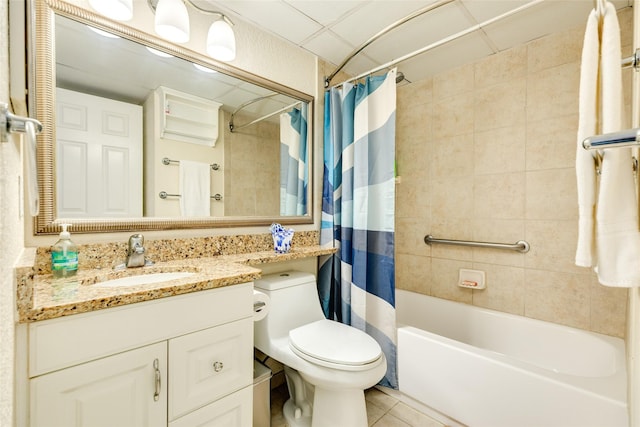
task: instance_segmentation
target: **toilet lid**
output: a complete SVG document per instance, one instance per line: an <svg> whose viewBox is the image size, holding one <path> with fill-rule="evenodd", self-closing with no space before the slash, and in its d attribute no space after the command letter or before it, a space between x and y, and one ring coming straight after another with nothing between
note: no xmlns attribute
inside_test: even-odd
<svg viewBox="0 0 640 427"><path fill-rule="evenodd" d="M377 361L381 357L382 353L380 346L373 338L362 331L350 326L333 321L324 319L294 329L289 332L289 340L292 350L301 357L311 362L330 367L348 369L356 369Z"/></svg>

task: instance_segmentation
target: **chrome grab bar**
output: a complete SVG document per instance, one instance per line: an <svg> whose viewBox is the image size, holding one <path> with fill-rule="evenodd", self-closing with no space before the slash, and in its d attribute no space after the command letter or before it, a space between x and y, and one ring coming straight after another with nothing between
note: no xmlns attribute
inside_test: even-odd
<svg viewBox="0 0 640 427"><path fill-rule="evenodd" d="M488 248L498 249L513 250L525 253L530 250L530 246L527 241L521 240L514 244L510 244L487 242L467 241L459 240L441 239L435 238L431 235L426 235L424 240L427 245L438 244L445 244L463 246L471 247Z"/></svg>

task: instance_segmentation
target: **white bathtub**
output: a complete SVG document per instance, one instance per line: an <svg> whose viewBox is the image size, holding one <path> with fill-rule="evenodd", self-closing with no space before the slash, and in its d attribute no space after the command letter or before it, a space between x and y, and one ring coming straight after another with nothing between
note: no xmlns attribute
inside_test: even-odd
<svg viewBox="0 0 640 427"><path fill-rule="evenodd" d="M550 323L448 301L405 291L396 290L396 302L398 325L398 371L400 392L456 421L472 427L627 427L626 376L623 340Z"/></svg>

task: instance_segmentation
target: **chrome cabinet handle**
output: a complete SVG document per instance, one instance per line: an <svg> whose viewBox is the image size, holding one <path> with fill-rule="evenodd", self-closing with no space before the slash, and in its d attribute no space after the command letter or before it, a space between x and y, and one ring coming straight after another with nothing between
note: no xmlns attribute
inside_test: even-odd
<svg viewBox="0 0 640 427"><path fill-rule="evenodd" d="M223 362L219 362L217 361L213 363L213 368L215 372L219 372L222 371L223 367L224 367Z"/></svg>
<svg viewBox="0 0 640 427"><path fill-rule="evenodd" d="M155 371L155 390L153 398L154 398L154 401L158 401L160 396L161 386L161 373L159 367L159 360L156 358L153 363L153 367Z"/></svg>

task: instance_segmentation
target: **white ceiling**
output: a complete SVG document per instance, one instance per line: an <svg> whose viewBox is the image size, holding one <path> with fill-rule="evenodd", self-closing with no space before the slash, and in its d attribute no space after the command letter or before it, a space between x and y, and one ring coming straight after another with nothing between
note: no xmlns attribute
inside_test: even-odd
<svg viewBox="0 0 640 427"><path fill-rule="evenodd" d="M344 70L352 75L360 74L475 26L479 29L403 62L397 66L409 81L416 81L443 71L567 28L584 25L595 0L536 0L534 5L510 16L487 25L481 24L533 1L523 0L455 0L449 3L409 21L376 40L345 65ZM198 0L198 3L211 3L205 6L226 12L233 18L244 20L311 52L326 61L335 65L340 64L352 52L377 33L408 15L440 0L208 0ZM632 0L612 0L618 9L632 5Z"/></svg>

